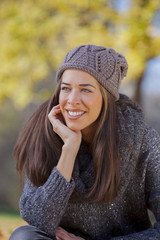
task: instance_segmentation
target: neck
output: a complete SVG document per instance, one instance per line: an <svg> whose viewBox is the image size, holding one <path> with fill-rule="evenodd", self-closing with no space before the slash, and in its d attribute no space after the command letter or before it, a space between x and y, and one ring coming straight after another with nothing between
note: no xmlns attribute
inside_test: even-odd
<svg viewBox="0 0 160 240"><path fill-rule="evenodd" d="M82 133L82 137L84 141L85 141L87 145L91 145L92 144L95 133L97 126L96 122L94 122L94 123L90 125L90 126L86 128L81 131Z"/></svg>
<svg viewBox="0 0 160 240"><path fill-rule="evenodd" d="M90 135L86 135L82 133L82 137L84 141L87 145L90 145L92 142L92 137Z"/></svg>

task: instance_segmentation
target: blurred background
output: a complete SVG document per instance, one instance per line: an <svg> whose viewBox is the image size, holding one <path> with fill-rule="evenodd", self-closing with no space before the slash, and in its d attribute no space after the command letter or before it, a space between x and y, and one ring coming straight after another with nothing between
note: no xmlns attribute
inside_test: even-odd
<svg viewBox="0 0 160 240"><path fill-rule="evenodd" d="M123 80L120 92L124 93L136 101L143 107L148 123L160 132L160 0L82 0L78 1L72 0L1 0L0 3L0 239L8 239L9 235L14 228L22 223L18 214L18 203L23 187L20 183L20 179L15 170L15 162L13 156L13 150L19 131L33 111L45 100L51 96L55 87L55 74L57 69L67 52L78 45L85 44L90 44L101 45L107 47L111 47L123 54L127 58L129 65L129 69L127 77Z"/></svg>

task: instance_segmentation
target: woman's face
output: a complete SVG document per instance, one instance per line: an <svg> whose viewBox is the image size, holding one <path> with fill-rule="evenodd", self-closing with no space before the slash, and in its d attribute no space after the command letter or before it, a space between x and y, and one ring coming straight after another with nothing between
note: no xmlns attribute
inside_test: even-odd
<svg viewBox="0 0 160 240"><path fill-rule="evenodd" d="M59 98L59 102L61 111L64 118L67 126L71 129L75 131L81 130L83 136L83 133L88 134L92 133L95 129L96 121L101 111L102 105L102 95L100 89L99 84L95 78L89 74L80 70L68 69L64 71L62 77L61 88Z"/></svg>

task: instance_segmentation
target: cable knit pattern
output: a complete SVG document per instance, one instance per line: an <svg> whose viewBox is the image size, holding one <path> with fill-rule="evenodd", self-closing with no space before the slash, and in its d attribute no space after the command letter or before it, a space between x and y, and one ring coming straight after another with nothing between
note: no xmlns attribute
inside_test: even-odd
<svg viewBox="0 0 160 240"><path fill-rule="evenodd" d="M75 48L70 51L67 54L63 62L57 72L56 78L58 82L63 73L66 69L77 69L82 70L87 72L96 78L102 86L108 90L115 98L117 101L119 98L119 93L118 95L119 86L121 81L126 75L128 69L128 65L126 60L125 57L120 54L113 49L94 45L83 45Z"/></svg>
<svg viewBox="0 0 160 240"><path fill-rule="evenodd" d="M145 124L141 108L123 95L119 99L128 99L128 103L121 103L119 100L116 105L117 107L119 127L120 143L120 188L119 195L111 204L96 204L85 200L86 188L92 185L94 180L94 170L92 158L84 142L81 145L76 160L74 170L74 180L67 182L55 167L44 185L38 188L32 185L29 180L26 180L24 191L20 200L20 208L22 217L30 224L35 226L46 232L53 238L57 226L61 226L70 232L89 240L160 240L160 138L156 131L149 127ZM152 228L148 215L147 209L150 209L154 214L157 221ZM126 143L130 143L134 151L134 155L131 150L126 147ZM139 160L135 161L135 156Z"/></svg>

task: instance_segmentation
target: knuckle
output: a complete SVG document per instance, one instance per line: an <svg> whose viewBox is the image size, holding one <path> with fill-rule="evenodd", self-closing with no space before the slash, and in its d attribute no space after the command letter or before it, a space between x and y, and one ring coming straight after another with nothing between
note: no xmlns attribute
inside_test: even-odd
<svg viewBox="0 0 160 240"><path fill-rule="evenodd" d="M53 126L54 131L57 131L58 130L57 126Z"/></svg>
<svg viewBox="0 0 160 240"><path fill-rule="evenodd" d="M57 124L54 124L53 126L53 130L57 133L58 132L58 128Z"/></svg>

